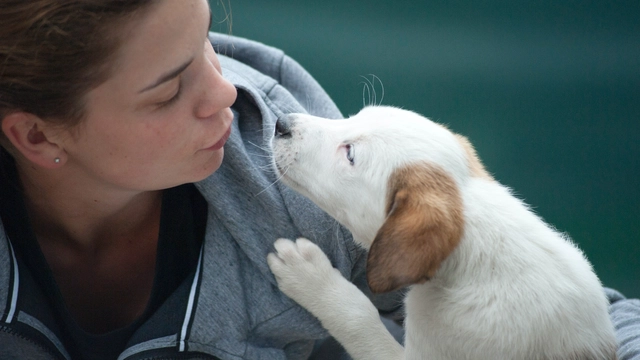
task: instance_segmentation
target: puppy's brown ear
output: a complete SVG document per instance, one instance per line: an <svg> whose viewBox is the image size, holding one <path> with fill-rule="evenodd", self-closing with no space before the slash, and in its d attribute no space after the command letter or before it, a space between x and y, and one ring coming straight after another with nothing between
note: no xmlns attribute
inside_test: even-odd
<svg viewBox="0 0 640 360"><path fill-rule="evenodd" d="M387 204L387 218L373 242L368 255L367 268L367 279L371 290L375 293L387 292L409 285L423 282L433 277L442 262L457 247L462 235L464 222L462 201L459 190L454 180L441 168L426 164L419 164L400 169L390 179Z"/></svg>

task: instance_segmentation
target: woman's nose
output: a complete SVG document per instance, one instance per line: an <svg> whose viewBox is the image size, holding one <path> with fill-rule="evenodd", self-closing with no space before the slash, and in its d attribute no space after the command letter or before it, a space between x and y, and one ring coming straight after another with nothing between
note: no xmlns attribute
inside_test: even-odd
<svg viewBox="0 0 640 360"><path fill-rule="evenodd" d="M208 88L204 91L201 99L197 106L196 113L196 117L201 118L208 118L220 111L231 106L234 103L237 96L237 91L234 85L220 75L218 75L216 79L207 83Z"/></svg>
<svg viewBox="0 0 640 360"><path fill-rule="evenodd" d="M195 112L196 117L201 118L208 118L220 111L231 106L235 102L237 95L237 91L234 85L222 76L218 63L216 55L211 48L210 53L204 55L210 57L214 57L207 63L206 70L201 75L203 79L202 99L198 102Z"/></svg>

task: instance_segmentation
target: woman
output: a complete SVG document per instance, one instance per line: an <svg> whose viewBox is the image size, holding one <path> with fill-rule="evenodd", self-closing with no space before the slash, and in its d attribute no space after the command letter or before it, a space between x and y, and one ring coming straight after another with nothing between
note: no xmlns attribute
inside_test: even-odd
<svg viewBox="0 0 640 360"><path fill-rule="evenodd" d="M327 335L315 319L279 292L265 260L275 238L304 236L317 242L340 271L366 291L363 253L350 240L350 235L308 201L277 183L266 150L277 118L284 113L293 111L338 118L342 115L316 82L297 64L277 50L250 41L208 33L209 9L206 0L173 1L169 0L0 0L0 106L2 158L0 201L0 307L0 358L30 359L304 359L310 355L315 340ZM400 293L373 298L380 311L392 315L400 311ZM614 316L637 322L640 315L612 310ZM616 305L636 311L631 302L621 299Z"/></svg>
<svg viewBox="0 0 640 360"><path fill-rule="evenodd" d="M254 43L223 38L218 50L254 64L255 69L229 57L217 58L208 37L210 14L207 1L32 0L1 3L0 113L2 117L3 170L0 254L2 325L0 333L0 357L33 358L111 359L166 358L198 353L205 358L306 358L316 339L327 336L314 319L279 292L265 261L276 237L305 235L321 243L344 273L363 285L363 257L340 227L309 202L276 184L265 151L277 116L286 111L309 111L319 115L341 117L338 111L318 85L296 64L278 51ZM382 310L395 311L400 303L392 296L378 299ZM225 166L220 167L226 150Z"/></svg>

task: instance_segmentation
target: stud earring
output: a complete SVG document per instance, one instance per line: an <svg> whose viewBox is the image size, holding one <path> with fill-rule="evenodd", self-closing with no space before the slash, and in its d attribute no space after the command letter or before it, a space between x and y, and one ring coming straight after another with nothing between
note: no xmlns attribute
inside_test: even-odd
<svg viewBox="0 0 640 360"><path fill-rule="evenodd" d="M56 164L60 163L61 159L58 157L57 156L54 160L54 161Z"/></svg>

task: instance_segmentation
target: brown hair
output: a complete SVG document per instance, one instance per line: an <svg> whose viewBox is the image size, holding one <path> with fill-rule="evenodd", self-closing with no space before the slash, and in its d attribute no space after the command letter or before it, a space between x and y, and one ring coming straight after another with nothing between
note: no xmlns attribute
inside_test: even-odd
<svg viewBox="0 0 640 360"><path fill-rule="evenodd" d="M108 78L113 60L123 33L122 29L133 16L154 4L158 0L0 0L0 121L11 112L24 111L36 115L44 120L70 127L78 124L84 116L84 97L87 92L96 87ZM7 145L5 135L0 130L0 143Z"/></svg>

